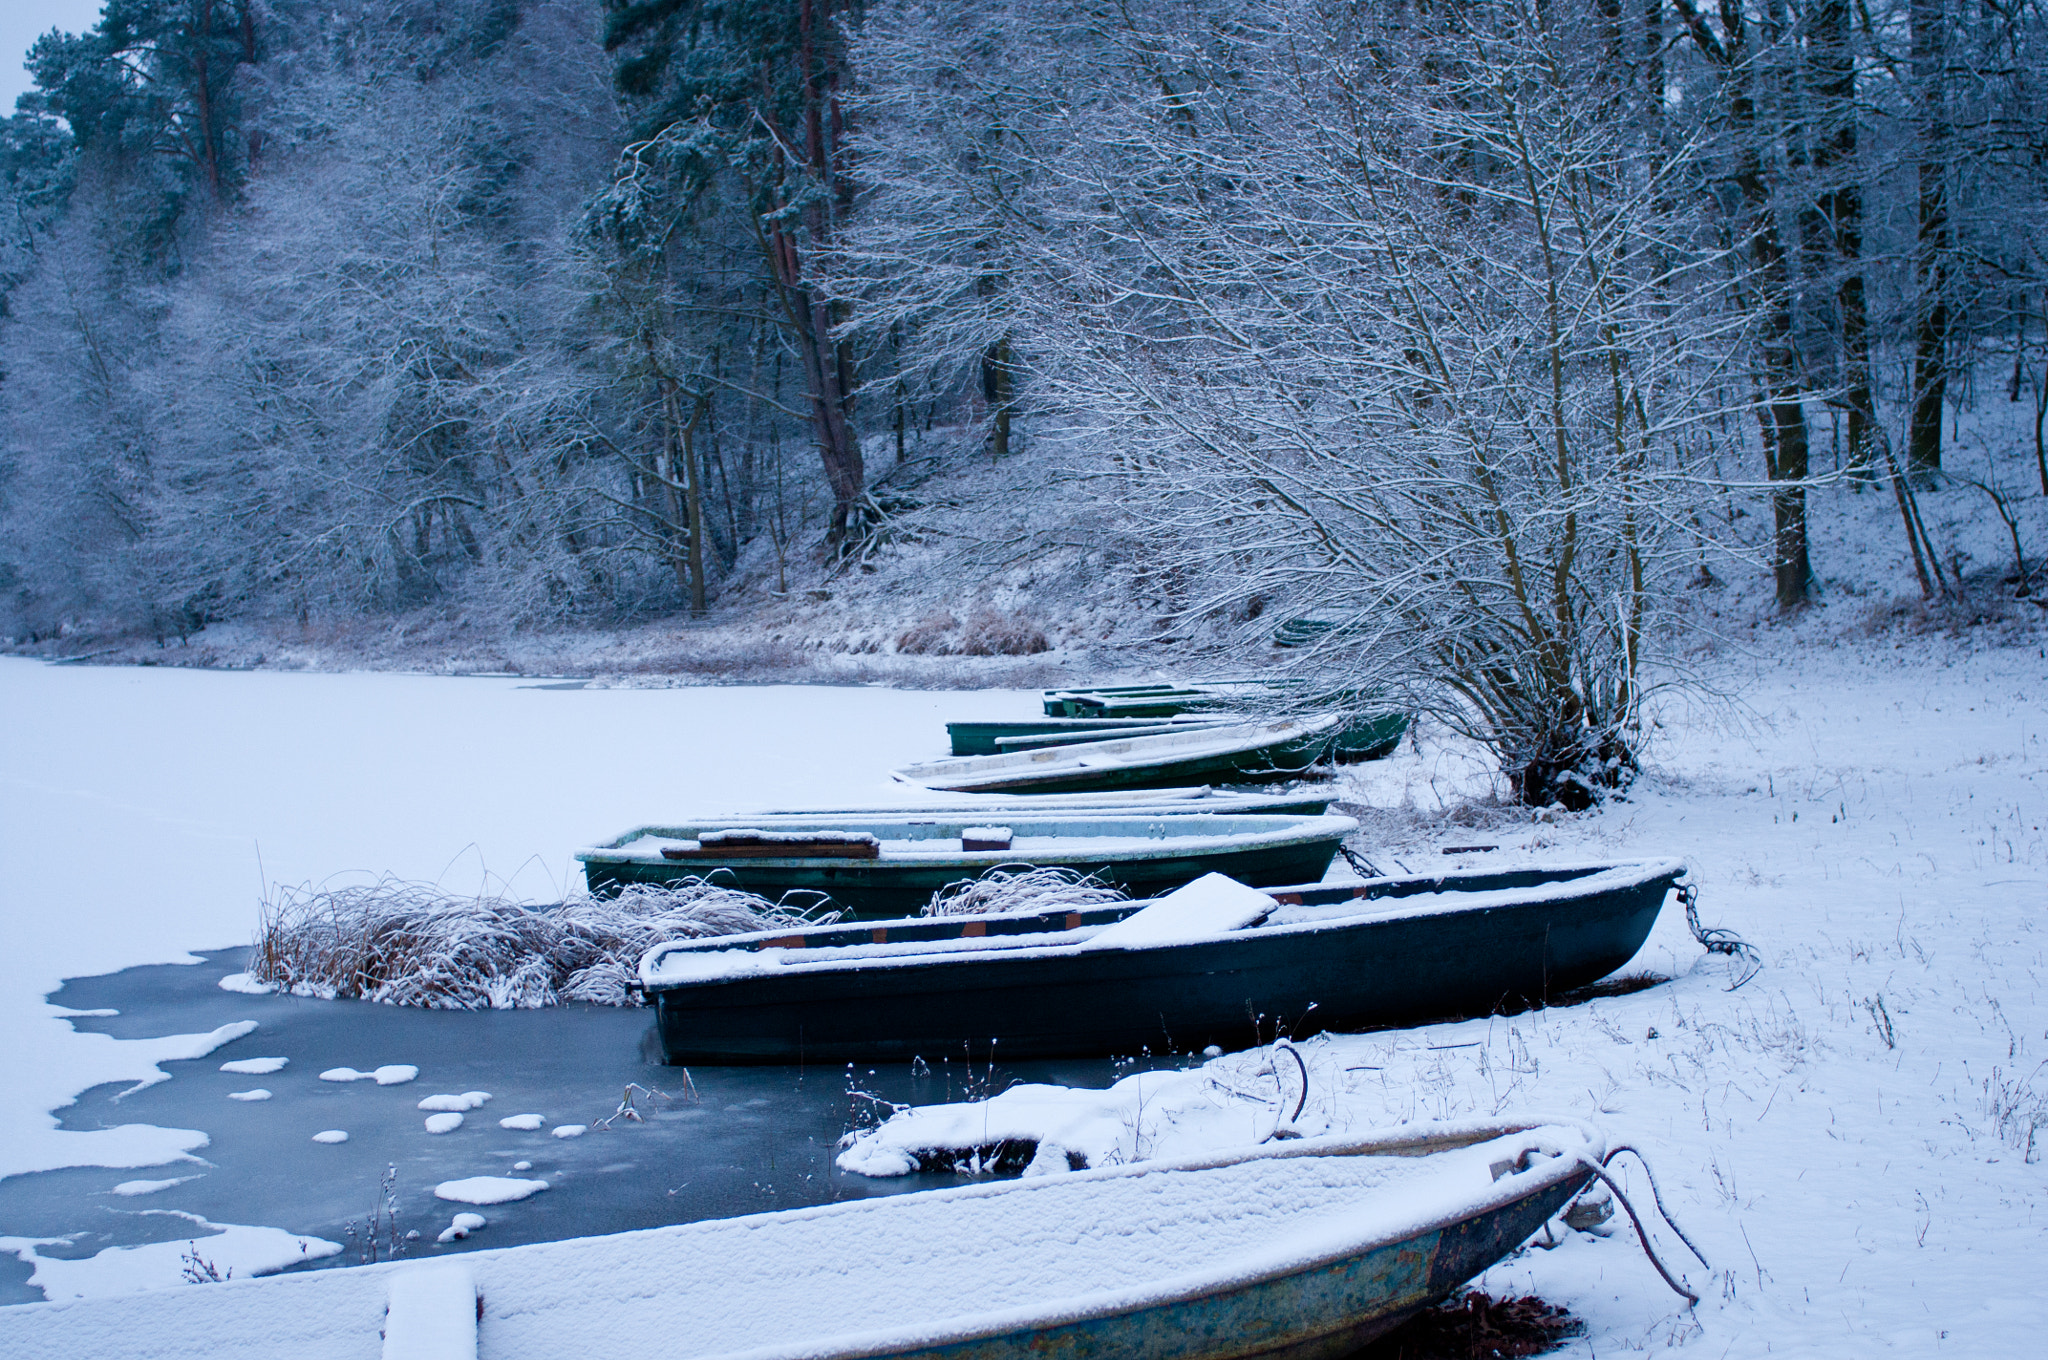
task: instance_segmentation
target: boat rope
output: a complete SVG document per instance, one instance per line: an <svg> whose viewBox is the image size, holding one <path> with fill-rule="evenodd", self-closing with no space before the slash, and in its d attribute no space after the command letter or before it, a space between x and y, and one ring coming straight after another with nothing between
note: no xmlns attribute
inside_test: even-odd
<svg viewBox="0 0 2048 1360"><path fill-rule="evenodd" d="M1645 1227L1640 1216L1616 1180L1608 1173L1603 1164L1581 1152L1579 1159L1583 1166L1602 1181L1627 1213L1636 1231L1639 1242L1646 1256L1668 1286L1676 1293L1688 1300L1689 1305L1697 1305L1700 1297L1680 1281L1664 1263L1651 1244ZM1675 1230L1677 1225L1671 1221L1667 1213L1666 1220ZM1693 1246L1681 1231L1680 1237L1686 1240L1689 1248ZM1697 1248L1692 1248L1695 1255L1699 1255ZM1706 1261L1701 1257L1703 1266Z"/></svg>
<svg viewBox="0 0 2048 1360"><path fill-rule="evenodd" d="M1668 1225L1706 1269L1713 1269L1710 1264L1693 1241L1676 1222L1662 1201L1660 1189L1646 1156L1631 1145L1623 1144L1610 1149L1602 1159L1603 1167L1609 1166L1615 1157L1625 1152L1634 1155L1641 1164L1651 1187L1655 1204L1660 1214Z"/></svg>
<svg viewBox="0 0 2048 1360"><path fill-rule="evenodd" d="M1697 909L1699 889L1697 884L1684 883L1676 886L1679 899L1684 906L1688 926L1694 937L1707 952L1727 955L1740 962L1741 968L1740 976L1728 986L1727 991L1738 990L1762 969L1762 960L1757 950L1734 931L1717 927L1704 927L1700 921Z"/></svg>
<svg viewBox="0 0 2048 1360"><path fill-rule="evenodd" d="M1308 1093L1308 1076L1305 1061L1291 1042L1281 1038L1273 1046L1274 1050L1286 1052L1297 1064L1301 1080L1300 1094L1293 1112L1284 1118L1277 1119L1273 1130L1261 1142L1269 1142L1278 1137L1300 1137L1289 1128L1304 1110ZM1275 1067L1276 1084L1279 1084L1277 1063ZM1284 1084L1281 1088L1281 1099L1284 1100Z"/></svg>

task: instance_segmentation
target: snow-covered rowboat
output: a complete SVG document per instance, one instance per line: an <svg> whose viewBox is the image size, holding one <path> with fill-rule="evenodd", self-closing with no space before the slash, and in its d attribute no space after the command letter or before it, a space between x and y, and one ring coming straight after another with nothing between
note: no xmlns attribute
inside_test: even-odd
<svg viewBox="0 0 2048 1360"><path fill-rule="evenodd" d="M1640 948L1684 865L1678 860L1534 867L1255 890L1210 878L1154 902L1087 911L910 919L672 943L650 950L640 963L640 983L655 1007L664 1055L670 1063L765 1063L928 1059L988 1045L1012 1058L1238 1048L1302 1028L1346 1030L1489 1011L1584 986L1623 966Z"/></svg>
<svg viewBox="0 0 2048 1360"><path fill-rule="evenodd" d="M909 766L895 772L898 779L931 788L959 792L1010 793L1149 788L1192 783L1258 782L1298 777L1326 756L1339 727L1335 717L1246 721L1148 736L1125 737L984 756L959 757Z"/></svg>
<svg viewBox="0 0 2048 1360"><path fill-rule="evenodd" d="M1180 1162L1144 1162L468 1254L0 1310L0 1353L25 1356L147 1354L160 1360L366 1360L389 1355L483 1355L502 1360L548 1360L589 1353L593 1336L658 1338L666 1360L1076 1360L1110 1356L1168 1360L1316 1360L1343 1355L1451 1292L1534 1234L1587 1184L1605 1139L1583 1125L1418 1125L1373 1137L1286 1142Z"/></svg>
<svg viewBox="0 0 2048 1360"><path fill-rule="evenodd" d="M959 721L946 723L952 757L998 754L1010 750L1082 740L1099 740L1122 736L1153 735L1192 728L1225 725L1234 720L1228 715L1213 715L1148 718L1078 718L1052 717L1025 720Z"/></svg>
<svg viewBox="0 0 2048 1360"><path fill-rule="evenodd" d="M1215 871L1255 884L1291 883L1319 878L1356 822L1348 817L1146 812L1106 808L1100 815L1004 815L1000 826L991 822L992 808L770 818L736 826L726 821L639 827L605 845L577 851L592 893L611 892L629 883L664 883L698 876L775 899L791 891L823 893L835 905L859 915L897 915L918 910L945 885L1003 866L1061 867L1093 875L1136 896L1168 891Z"/></svg>

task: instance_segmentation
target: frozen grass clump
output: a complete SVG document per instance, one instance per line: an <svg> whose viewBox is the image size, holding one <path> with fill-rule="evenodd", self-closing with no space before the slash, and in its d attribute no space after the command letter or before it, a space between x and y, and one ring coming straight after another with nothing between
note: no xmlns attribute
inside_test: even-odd
<svg viewBox="0 0 2048 1360"><path fill-rule="evenodd" d="M632 884L613 897L574 897L557 906L538 908L491 896L459 897L433 886L387 878L372 884L329 890L282 888L266 900L247 970L253 979L299 995L365 1000L438 1009L527 1009L563 1003L629 1004L639 958L647 949L668 941L819 924L836 919L836 913L820 913L692 878L665 885Z"/></svg>
<svg viewBox="0 0 2048 1360"><path fill-rule="evenodd" d="M1077 911L1111 906L1128 901L1128 895L1093 875L1083 875L1074 870L1057 867L999 866L974 879L959 880L942 887L923 908L924 916L952 916L1067 909Z"/></svg>

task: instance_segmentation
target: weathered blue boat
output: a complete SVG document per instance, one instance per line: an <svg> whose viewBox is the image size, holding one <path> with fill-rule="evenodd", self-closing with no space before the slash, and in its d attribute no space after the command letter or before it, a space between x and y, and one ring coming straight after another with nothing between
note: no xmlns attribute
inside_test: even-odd
<svg viewBox="0 0 2048 1360"><path fill-rule="evenodd" d="M1685 865L1679 860L1542 866L1252 890L1240 886L1241 924L1208 920L1143 936L1144 903L1074 912L905 919L665 944L647 953L638 969L667 1061L721 1064L909 1060L989 1045L1014 1058L1243 1048L1279 1032L1356 1029L1490 1012L1505 1005L1536 1004L1623 967L1642 945Z"/></svg>
<svg viewBox="0 0 2048 1360"><path fill-rule="evenodd" d="M594 1334L659 1338L664 1357L699 1360L1335 1360L1445 1296L1525 1242L1588 1183L1606 1140L1584 1125L1504 1123L1412 1126L1368 1136L1278 1142L1202 1157L1028 1177L428 1259L0 1309L0 1352L22 1356L142 1354L193 1360L346 1360L383 1354L554 1357L585 1353Z"/></svg>

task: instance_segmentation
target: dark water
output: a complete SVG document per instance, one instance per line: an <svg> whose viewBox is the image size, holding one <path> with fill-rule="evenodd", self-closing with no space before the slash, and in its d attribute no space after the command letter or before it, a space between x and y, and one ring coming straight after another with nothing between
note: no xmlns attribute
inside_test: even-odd
<svg viewBox="0 0 2048 1360"><path fill-rule="evenodd" d="M930 1173L879 1181L838 1172L831 1163L841 1134L887 1109L849 1091L850 1082L879 1100L918 1104L983 1096L1020 1080L1103 1087L1137 1065L1098 1060L987 1065L986 1054L929 1054L927 1063L859 1068L673 1068L660 1065L650 1010L583 1007L514 1012L447 1012L223 992L217 980L242 966L240 949L209 955L203 964L154 966L69 981L49 998L72 1010L118 1009L118 1016L73 1018L76 1028L126 1039L205 1032L244 1019L259 1027L202 1059L162 1064L172 1079L134 1092L120 1086L94 1087L57 1115L66 1129L141 1123L205 1131L211 1140L195 1161L128 1170L79 1168L0 1180L0 1237L71 1238L70 1246L39 1246L42 1256L88 1257L107 1247L190 1238L190 1220L154 1211L181 1210L217 1223L264 1225L345 1244L345 1251L310 1268L355 1264L387 1170L393 1168L399 1235L416 1230L408 1256L492 1248L933 1188L962 1178ZM520 1202L482 1207L435 1200L436 1183L480 1174L546 1179L552 1188ZM451 1134L428 1135L418 1101L432 1093L491 1092L494 1096ZM402 1086L320 1081L323 1069L417 1064L419 1078ZM0 1304L37 1301L28 1264L0 1252ZM433 1241L457 1211L483 1213L489 1226L447 1246ZM220 1072L222 1062L263 1056L288 1057L288 1067L264 1076ZM615 1111L629 1082L663 1094L633 1096L643 1120L595 1124ZM192 1177L148 1196L113 1196L117 1183ZM537 1132L501 1130L498 1119L531 1111L547 1121ZM570 1122L593 1126L582 1138L557 1139L548 1130ZM261 1087L274 1093L269 1101L235 1102L227 1093ZM332 1128L350 1133L345 1144L315 1145L311 1135Z"/></svg>

